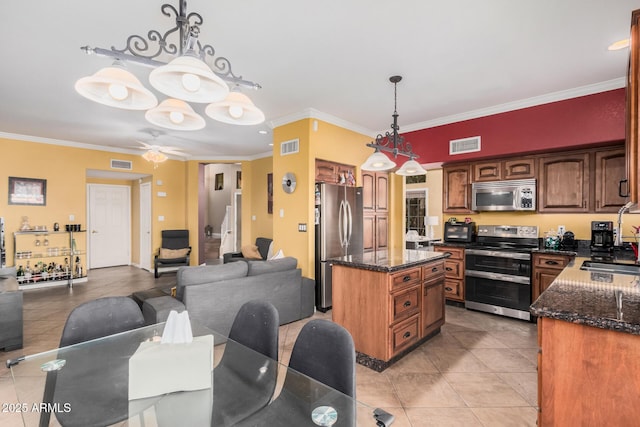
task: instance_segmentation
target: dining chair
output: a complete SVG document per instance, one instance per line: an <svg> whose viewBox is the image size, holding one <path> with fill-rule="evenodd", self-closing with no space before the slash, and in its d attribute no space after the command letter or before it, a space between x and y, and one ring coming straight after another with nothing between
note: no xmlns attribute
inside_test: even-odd
<svg viewBox="0 0 640 427"><path fill-rule="evenodd" d="M220 362L214 369L214 393L212 417L212 425L232 425L256 412L267 405L272 399L276 384L277 373L279 321L279 314L276 308L269 302L255 300L243 304L237 314L231 327L228 340Z"/></svg>
<svg viewBox="0 0 640 427"><path fill-rule="evenodd" d="M161 230L161 246L154 258L154 277L157 279L163 270L177 270L177 267L190 265L190 259L191 247L189 241L189 230Z"/></svg>
<svg viewBox="0 0 640 427"><path fill-rule="evenodd" d="M70 410L56 412L56 418L62 426L89 426L110 425L128 418L128 395L119 391L128 389L128 364L119 362L119 358L131 356L140 343L132 343L131 347L114 349L118 354L110 354L108 346L92 345L69 352L59 351L57 356L66 360L66 367L58 371L49 371L46 378L43 403L56 405L60 408L70 408ZM144 319L140 308L131 298L123 296L105 297L83 303L71 311L65 323L60 341L60 348L135 329L144 326ZM95 377L84 375L89 369L94 369L99 365L104 371L105 382L95 382ZM51 412L45 411L41 414L40 426L49 426Z"/></svg>
<svg viewBox="0 0 640 427"><path fill-rule="evenodd" d="M322 319L315 319L308 322L299 333L292 350L289 366L281 392L270 404L249 417L236 424L238 426L272 426L277 425L316 426L311 417L314 409L327 406L336 410L337 418L334 427L355 426L355 392L356 388L355 377L355 350L353 340L349 332L341 326L331 321ZM317 386L306 378L311 378L325 386ZM350 396L349 400L343 396Z"/></svg>

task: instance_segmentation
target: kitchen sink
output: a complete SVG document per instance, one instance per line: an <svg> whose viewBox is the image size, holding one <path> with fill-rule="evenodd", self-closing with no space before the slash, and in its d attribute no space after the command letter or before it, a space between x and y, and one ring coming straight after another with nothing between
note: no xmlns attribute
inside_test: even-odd
<svg viewBox="0 0 640 427"><path fill-rule="evenodd" d="M584 261L580 269L589 271L611 273L617 274L636 275L640 275L640 265L632 264L628 264L618 263L610 262L612 263L597 261Z"/></svg>

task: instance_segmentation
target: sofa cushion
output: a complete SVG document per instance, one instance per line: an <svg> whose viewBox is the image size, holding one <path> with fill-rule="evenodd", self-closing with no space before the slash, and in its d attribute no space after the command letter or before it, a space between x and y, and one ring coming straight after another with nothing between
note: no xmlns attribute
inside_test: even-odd
<svg viewBox="0 0 640 427"><path fill-rule="evenodd" d="M247 260L248 268L248 276L252 276L269 273L277 272L294 269L297 267L297 259L293 257L286 257L268 261L256 260Z"/></svg>
<svg viewBox="0 0 640 427"><path fill-rule="evenodd" d="M247 276L248 270L248 266L246 262L233 262L233 263L213 265L188 267L181 267L178 271L176 277L177 281L176 298L182 301L183 297L183 287L185 286L209 283L225 280L243 277Z"/></svg>

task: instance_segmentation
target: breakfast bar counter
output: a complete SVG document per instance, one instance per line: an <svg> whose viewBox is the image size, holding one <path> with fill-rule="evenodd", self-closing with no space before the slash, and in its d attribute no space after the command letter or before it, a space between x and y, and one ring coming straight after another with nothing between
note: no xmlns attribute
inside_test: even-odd
<svg viewBox="0 0 640 427"><path fill-rule="evenodd" d="M359 363L378 371L382 371L421 344L438 333L445 320L444 300L444 260L449 254L437 252L414 250L369 252L362 255L329 259L332 266L332 311L333 321L345 327L353 337Z"/></svg>
<svg viewBox="0 0 640 427"><path fill-rule="evenodd" d="M601 271L589 271L581 269L582 264L591 258L578 257L573 260L531 306L531 313L538 317L538 371L539 405L538 426L577 425L635 425L640 417L640 406L635 402L640 394L640 334L640 276L631 274L620 274Z"/></svg>

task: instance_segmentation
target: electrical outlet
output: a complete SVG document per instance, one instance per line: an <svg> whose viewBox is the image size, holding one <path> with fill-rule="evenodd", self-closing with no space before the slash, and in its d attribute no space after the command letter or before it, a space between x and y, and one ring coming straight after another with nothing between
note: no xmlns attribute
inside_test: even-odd
<svg viewBox="0 0 640 427"><path fill-rule="evenodd" d="M565 231L565 226L563 225L559 225L558 228L558 235L560 235L560 236L564 235Z"/></svg>

